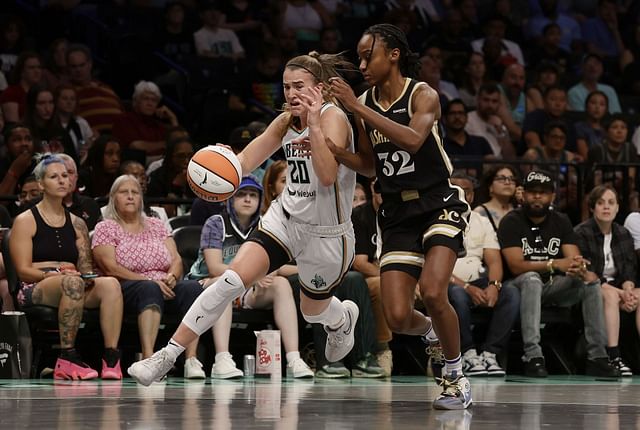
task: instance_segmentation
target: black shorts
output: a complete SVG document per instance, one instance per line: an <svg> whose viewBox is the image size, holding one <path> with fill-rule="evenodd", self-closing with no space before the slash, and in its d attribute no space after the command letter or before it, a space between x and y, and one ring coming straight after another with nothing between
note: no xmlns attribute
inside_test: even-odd
<svg viewBox="0 0 640 430"><path fill-rule="evenodd" d="M464 199L464 193L461 188L447 185L441 187L420 191L405 191L399 194L383 195L383 203L380 208L378 215L382 236L382 251L380 259L381 272L392 270L399 270L419 279L424 261L424 257L430 248L437 245L445 246L453 250L460 258L466 254L464 246L464 233L468 224L470 208Z"/></svg>

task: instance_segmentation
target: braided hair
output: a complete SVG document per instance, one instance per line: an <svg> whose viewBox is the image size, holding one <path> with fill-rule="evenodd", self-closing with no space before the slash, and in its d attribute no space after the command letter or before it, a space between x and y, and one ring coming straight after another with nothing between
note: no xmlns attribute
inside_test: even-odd
<svg viewBox="0 0 640 430"><path fill-rule="evenodd" d="M374 39L374 44L376 36L380 37L385 43L388 49L399 49L400 53L399 67L402 75L413 78L417 77L419 70L419 56L411 50L405 34L400 28L391 24L384 23L372 25L364 31L364 34L370 34Z"/></svg>

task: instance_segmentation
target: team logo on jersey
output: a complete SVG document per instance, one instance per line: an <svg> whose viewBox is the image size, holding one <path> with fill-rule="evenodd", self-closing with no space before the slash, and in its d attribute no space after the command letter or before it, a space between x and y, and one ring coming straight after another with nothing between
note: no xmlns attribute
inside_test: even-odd
<svg viewBox="0 0 640 430"><path fill-rule="evenodd" d="M319 289L327 285L326 284L326 283L322 276L315 274L311 282L314 286L315 288Z"/></svg>
<svg viewBox="0 0 640 430"><path fill-rule="evenodd" d="M444 209L443 210L442 214L438 217L438 219L444 221L459 222L461 218L460 214L456 211Z"/></svg>

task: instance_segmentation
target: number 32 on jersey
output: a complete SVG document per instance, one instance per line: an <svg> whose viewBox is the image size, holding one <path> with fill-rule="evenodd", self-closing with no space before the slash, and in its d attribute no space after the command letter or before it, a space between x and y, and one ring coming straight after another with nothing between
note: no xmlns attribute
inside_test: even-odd
<svg viewBox="0 0 640 430"><path fill-rule="evenodd" d="M383 174L387 176L396 176L410 173L415 171L415 166L410 154L403 150L391 152L383 152L377 153L378 158L383 162Z"/></svg>

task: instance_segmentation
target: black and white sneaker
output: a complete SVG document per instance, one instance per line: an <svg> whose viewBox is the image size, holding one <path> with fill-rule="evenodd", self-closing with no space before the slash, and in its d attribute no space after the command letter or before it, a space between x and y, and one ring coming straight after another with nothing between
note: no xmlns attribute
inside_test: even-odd
<svg viewBox="0 0 640 430"><path fill-rule="evenodd" d="M631 369L623 362L621 357L617 357L611 360L610 361L610 365L615 368L620 372L620 376L625 377L629 377L633 376L633 373Z"/></svg>

